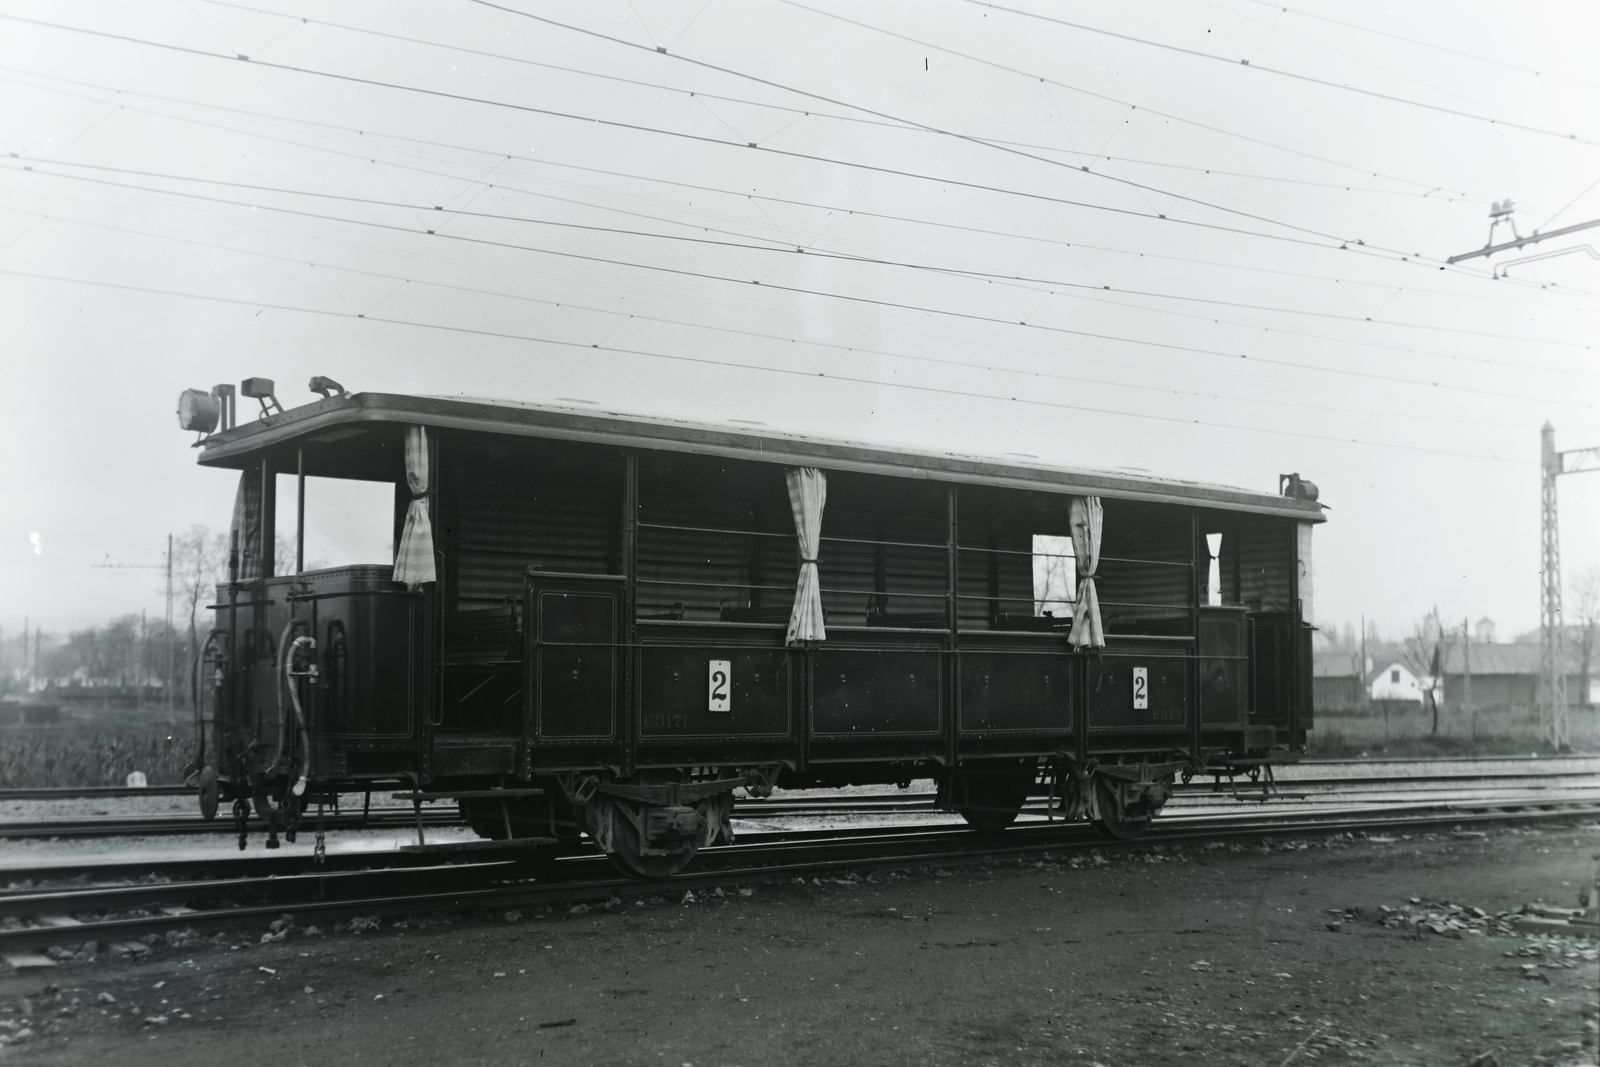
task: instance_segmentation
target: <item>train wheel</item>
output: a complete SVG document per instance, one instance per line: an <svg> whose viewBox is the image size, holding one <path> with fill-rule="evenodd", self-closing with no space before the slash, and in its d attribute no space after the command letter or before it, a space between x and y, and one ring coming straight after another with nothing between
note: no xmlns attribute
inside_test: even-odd
<svg viewBox="0 0 1600 1067"><path fill-rule="evenodd" d="M217 773L214 767L206 766L200 771L198 779L198 796L200 812L204 820L211 821L217 815L219 799L219 786Z"/></svg>
<svg viewBox="0 0 1600 1067"><path fill-rule="evenodd" d="M968 775L956 786L964 794L964 802L955 806L956 810L973 829L987 833L998 833L1013 823L1021 812L1034 783L1034 773L1030 771L1003 775L977 773Z"/></svg>
<svg viewBox="0 0 1600 1067"><path fill-rule="evenodd" d="M662 856L641 854L638 831L627 818L617 818L613 839L615 850L607 853L608 858L619 871L631 877L648 880L670 878L685 869L695 858L698 847L690 840L683 851Z"/></svg>
<svg viewBox="0 0 1600 1067"><path fill-rule="evenodd" d="M1109 840L1134 840L1142 837L1150 825L1150 816L1129 817L1124 810L1115 788L1111 785L1106 777L1097 775L1094 780L1099 817L1093 820L1093 828L1103 838Z"/></svg>

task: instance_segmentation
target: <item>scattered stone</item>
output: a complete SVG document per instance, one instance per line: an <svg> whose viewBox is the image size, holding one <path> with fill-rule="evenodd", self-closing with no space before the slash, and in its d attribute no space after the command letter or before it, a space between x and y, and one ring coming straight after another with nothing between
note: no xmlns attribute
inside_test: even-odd
<svg viewBox="0 0 1600 1067"><path fill-rule="evenodd" d="M56 966L56 962L48 956L37 953L21 952L17 953L7 953L0 957L17 973L25 973L52 968Z"/></svg>
<svg viewBox="0 0 1600 1067"><path fill-rule="evenodd" d="M515 910L508 910L504 915L504 920L508 923L515 923L521 920L522 916L522 912Z"/></svg>
<svg viewBox="0 0 1600 1067"><path fill-rule="evenodd" d="M98 994L96 999L97 1003L106 1004L113 1004L117 1003L117 999L109 992L103 991Z"/></svg>
<svg viewBox="0 0 1600 1067"><path fill-rule="evenodd" d="M686 890L682 898L681 903L685 905L695 903L697 898L692 890Z"/></svg>
<svg viewBox="0 0 1600 1067"><path fill-rule="evenodd" d="M377 931L380 926L380 919L375 916L370 918L360 917L352 918L347 926L351 933L358 934L368 931Z"/></svg>
<svg viewBox="0 0 1600 1067"><path fill-rule="evenodd" d="M577 915L587 914L591 910L588 904L581 903L571 907L568 911L572 914Z"/></svg>

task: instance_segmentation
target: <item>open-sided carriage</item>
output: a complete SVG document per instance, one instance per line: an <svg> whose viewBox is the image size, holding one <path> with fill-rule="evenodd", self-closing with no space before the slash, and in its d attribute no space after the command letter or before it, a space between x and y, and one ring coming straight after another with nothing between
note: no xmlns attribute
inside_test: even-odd
<svg viewBox="0 0 1600 1067"><path fill-rule="evenodd" d="M1009 825L1030 795L1115 837L1141 833L1181 775L1246 773L1302 752L1310 724L1310 529L1323 518L1311 484L1285 475L1276 495L1147 477L856 444L738 428L515 403L363 393L348 395L319 378L325 399L234 425L229 389L187 394L186 427L203 430L202 466L240 471L229 573L197 671L201 805L232 797L242 833L251 805L272 833L293 832L308 805L379 785L455 801L486 844L559 850L587 838L629 872L657 877L681 869L700 848L728 840L734 789L759 798L774 788L936 780L941 804L986 831ZM371 561L305 570L306 483L335 478L383 535ZM295 566L282 567L276 550L292 519ZM246 395L272 392L254 379Z"/></svg>

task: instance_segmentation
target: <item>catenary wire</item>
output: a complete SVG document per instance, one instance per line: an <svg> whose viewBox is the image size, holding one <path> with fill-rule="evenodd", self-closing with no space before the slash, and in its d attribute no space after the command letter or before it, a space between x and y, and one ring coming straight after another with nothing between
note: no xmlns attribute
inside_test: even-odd
<svg viewBox="0 0 1600 1067"><path fill-rule="evenodd" d="M1412 38L1292 7L1285 6L1275 0L1246 0L1260 6L1331 24L1433 50L1542 77L1548 77L1570 82L1592 88L1600 88L1600 85L1565 75L1551 73L1493 58L1463 51L1433 42Z"/></svg>
<svg viewBox="0 0 1600 1067"><path fill-rule="evenodd" d="M701 144L746 150L911 179L1175 224L1315 247L1362 246L1370 252L1386 253L1406 260L1424 257L1359 240L1353 242L1329 233L1199 201L1191 202L1307 235L1303 237L1269 233L1216 223L1172 216L954 178L924 174L915 171L717 137L568 112L396 82L221 53L88 28L0 13L0 19L161 49L194 56L248 64L264 68L505 109L581 123L681 139ZM1150 187L1150 191L1184 200L1180 195ZM953 134L973 143L987 144L979 139ZM1057 161L1043 159L1049 165L1062 165Z"/></svg>
<svg viewBox="0 0 1600 1067"><path fill-rule="evenodd" d="M1492 455L1289 430L1268 429L1246 424L1233 424L1084 405L980 393L946 387L895 382L787 368L762 367L707 358L626 348L607 344L580 342L483 329L359 314L354 312L312 308L240 298L224 297L0 268L1 275L299 313L581 349L606 351L618 354L785 375L991 401L1214 428L1469 459L1527 465L1532 462Z"/></svg>
<svg viewBox="0 0 1600 1067"><path fill-rule="evenodd" d="M1346 192L1358 192L1428 199L1444 192L1448 201L1463 200L1486 203L1494 199L1486 195L1434 188L1419 191L1346 184L1183 164L1126 156L1081 151L1067 147L984 136L983 141L1098 160L1264 182L1270 182ZM778 104L687 89L596 71L591 71L392 34L376 30L310 19L310 23L464 52L470 54L621 83L777 111L790 114L913 132L924 132L916 127L859 116L813 111ZM201 107L267 117L261 113L139 91L128 90L0 64L0 69L92 88ZM200 1L254 12L266 10L214 0ZM277 117L284 121L306 121ZM464 149L471 151L488 152L484 149Z"/></svg>
<svg viewBox="0 0 1600 1067"><path fill-rule="evenodd" d="M1414 286L1398 286L1356 279L1340 279L1322 275L1138 251L1058 239L1039 234L1022 234L965 225L942 220L920 219L867 210L743 192L675 180L556 161L434 141L397 134L380 133L306 119L277 115L136 91L133 95L242 115L353 134L365 138L375 137L436 148L494 156L525 163L635 180L765 202L804 207L830 212L839 211L866 217L1044 243L1160 259L1173 262L1196 264L1310 279L1475 300L1487 300L1548 308L1547 302L1450 292ZM348 155L376 163L368 155L342 152L323 146L313 146L263 133L203 122L202 120L121 104L117 106L145 113L336 154ZM25 71L29 74L124 94L130 91ZM1512 279L1500 279L1521 288L1546 289L1544 285ZM1490 274L1459 268L1451 272L1477 278L1489 278ZM1566 287L1560 292L1593 299L1595 295Z"/></svg>
<svg viewBox="0 0 1600 1067"><path fill-rule="evenodd" d="M964 52L833 12L810 7L791 0L777 0L790 6L876 33L1044 84L1048 84L1132 110L1141 111L1200 129L1328 165L1372 176L1405 183L1425 189L1444 188L1438 183L1423 182L1371 170L1263 139L1257 138L1091 90L970 53Z"/></svg>
<svg viewBox="0 0 1600 1067"><path fill-rule="evenodd" d="M1460 335L1589 350L1593 346L1575 342L1502 334L1486 331L1230 301L1122 287L983 271L971 268L918 263L850 253L803 248L791 242L614 208L509 186L503 183L485 183L487 187L551 199L593 209L615 212L660 223L732 235L743 241L731 241L455 208L447 211L449 215L774 253L785 257L799 255L865 265L893 267L979 281L1000 281L1026 291L1152 311L1338 343L1389 349L1451 360L1562 372L1569 368L1534 366L1526 363L1378 343L1198 315L1107 299L1098 294L1105 292L1266 312L1451 333ZM416 211L429 211L431 206L312 190L303 190L44 158L12 153L12 157L38 165L81 168L139 177L210 185ZM457 178L417 167L420 173ZM1040 286L1058 286L1068 292L1036 288Z"/></svg>
<svg viewBox="0 0 1600 1067"><path fill-rule="evenodd" d="M1166 51L1269 74L1452 116L1600 148L1600 142L1572 134L1509 120L1496 118L1329 80L1280 68L1264 66L1245 60L1232 60L1224 56L1080 23L1058 17L1006 6L990 0L962 0L969 4ZM792 0L777 0L790 4Z"/></svg>
<svg viewBox="0 0 1600 1067"><path fill-rule="evenodd" d="M39 218L301 266L322 268L389 281L559 308L567 308L629 319L832 350L851 355L869 355L976 371L1000 373L1133 390L1266 405L1276 408L1292 407L1341 414L1492 426L1511 429L1525 428L1525 422L1444 415L1413 411L1387 412L1341 406L1209 392L1096 378L1035 369L984 364L811 339L801 339L772 333L581 304L398 275L243 248L72 217L0 208L15 213L32 214Z"/></svg>
<svg viewBox="0 0 1600 1067"><path fill-rule="evenodd" d="M1271 225L1277 225L1296 232L1331 239L1336 236L1323 231L1233 208L1081 166L1075 168L1058 160L1023 151L1000 142L935 126L867 107L863 105L788 85L757 75L676 53L669 53L663 48L653 48L615 36L517 9L488 0L468 0L468 2L613 43L622 47L668 56L672 59L806 97L845 107L968 143L980 145L1049 165L1088 174L1123 185ZM1158 214L1165 221L1168 215Z"/></svg>
<svg viewBox="0 0 1600 1067"><path fill-rule="evenodd" d="M236 201L179 190L158 189L79 175L32 171L38 175L226 205L341 223L414 236L432 235L438 239L683 276L740 286L757 285L768 290L813 296L869 306L1054 333L1123 343L1166 351L1293 368L1300 371L1352 377L1581 408L1596 408L1591 404L1511 393L1497 389L1480 389L1453 383L1399 377L1339 367L1329 367L1147 340L1057 326L1021 323L992 316L850 294L741 279L688 269L462 235L329 215L272 205ZM20 168L6 165L0 169L18 172Z"/></svg>

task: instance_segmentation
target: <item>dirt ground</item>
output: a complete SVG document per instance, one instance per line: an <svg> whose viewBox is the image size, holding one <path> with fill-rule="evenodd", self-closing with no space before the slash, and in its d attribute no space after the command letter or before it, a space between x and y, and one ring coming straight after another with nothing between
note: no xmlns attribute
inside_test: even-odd
<svg viewBox="0 0 1600 1067"><path fill-rule="evenodd" d="M1540 831L1493 830L1485 837L1439 834L1383 840L1299 841L1129 853L779 884L595 908L384 920L377 930L291 931L285 940L262 945L260 928L151 952L136 961L113 956L0 979L0 1061L17 1064L184 1064L239 1059L255 1064L615 1064L707 1067L848 1064L1077 1064L1110 1067L1202 1063L1283 1066L1313 1062L1434 1065L1541 1064L1592 1063L1598 973L1592 943L1549 936L1383 926L1381 906L1422 911L1447 901L1496 913L1536 900L1570 907L1600 848L1600 825Z"/></svg>

